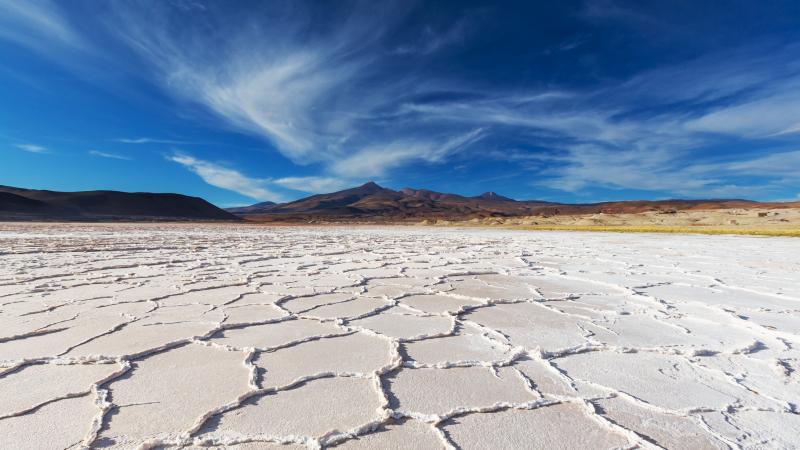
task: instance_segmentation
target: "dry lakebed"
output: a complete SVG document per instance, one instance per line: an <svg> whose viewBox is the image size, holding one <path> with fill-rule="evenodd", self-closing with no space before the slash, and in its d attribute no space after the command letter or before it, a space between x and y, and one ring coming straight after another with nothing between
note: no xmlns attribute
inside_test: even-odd
<svg viewBox="0 0 800 450"><path fill-rule="evenodd" d="M9 449L147 448L314 449L583 449L587 448L782 449L800 448L800 238L768 237L584 233L414 227L274 227L220 224L6 224L0 224L0 445Z"/></svg>

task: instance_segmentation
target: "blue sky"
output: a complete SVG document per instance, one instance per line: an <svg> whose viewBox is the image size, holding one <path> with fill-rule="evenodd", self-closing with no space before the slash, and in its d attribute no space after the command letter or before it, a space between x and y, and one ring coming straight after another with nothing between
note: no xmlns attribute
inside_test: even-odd
<svg viewBox="0 0 800 450"><path fill-rule="evenodd" d="M598 0L551 2L328 2L82 1L0 0L0 184L58 190L106 189L181 193L201 196L223 207L265 200L284 201L352 186L371 180L392 188L415 187L472 195L491 190L516 198L574 202L649 198L748 198L762 200L800 199L800 1L629 1Z"/></svg>

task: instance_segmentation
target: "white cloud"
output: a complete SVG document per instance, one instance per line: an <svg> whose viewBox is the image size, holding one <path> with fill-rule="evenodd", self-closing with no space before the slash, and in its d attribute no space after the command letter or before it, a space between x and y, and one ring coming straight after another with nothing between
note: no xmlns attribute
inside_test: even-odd
<svg viewBox="0 0 800 450"><path fill-rule="evenodd" d="M794 83L788 86L773 88L775 94L715 110L687 123L687 127L692 130L722 133L738 136L755 138L791 134L800 131L800 84Z"/></svg>
<svg viewBox="0 0 800 450"><path fill-rule="evenodd" d="M184 141L161 139L142 137L138 138L119 138L114 141L127 144L147 144L151 143L166 144L185 144L186 142Z"/></svg>
<svg viewBox="0 0 800 450"><path fill-rule="evenodd" d="M205 182L214 186L233 191L260 201L269 200L277 202L287 201L286 197L270 189L273 186L311 194L324 193L346 189L356 184L360 180L340 177L311 176L258 179L245 176L239 171L193 157L184 153L177 153L166 157L171 161L176 162L200 176Z"/></svg>
<svg viewBox="0 0 800 450"><path fill-rule="evenodd" d="M798 122L777 133L775 133L775 136L786 135L795 134L800 133L800 122Z"/></svg>
<svg viewBox="0 0 800 450"><path fill-rule="evenodd" d="M371 56L361 51L381 35L383 28L366 17L353 17L336 26L333 35L317 36L305 21L298 18L292 7L275 6L272 21L265 25L246 18L236 25L210 14L203 16L226 35L224 42L205 32L205 21L201 29L164 4L153 5L157 12L145 11L125 3L114 3L114 18L107 18L109 28L145 60L160 86L180 99L199 104L235 127L268 138L284 156L299 164L333 160L340 150L337 143L357 128L353 123L367 116L372 106L386 102L388 92L374 92L365 97L355 84L370 74Z"/></svg>
<svg viewBox="0 0 800 450"><path fill-rule="evenodd" d="M787 179L800 180L800 151L787 151L773 153L753 158L740 160L726 163L700 167L709 167L713 170L728 172L732 172L744 175L752 175L768 177L783 177Z"/></svg>
<svg viewBox="0 0 800 450"><path fill-rule="evenodd" d="M608 150L591 146L574 149L558 159L565 165L541 180L537 184L576 193L589 186L593 187L620 188L668 192L687 197L735 197L754 198L758 196L768 195L782 184L796 184L800 179L800 151L783 152L760 156L740 157L734 160L705 163L693 161L689 158L677 158L667 150L649 152ZM765 181L754 184L737 184L725 181L739 176L758 177Z"/></svg>
<svg viewBox="0 0 800 450"><path fill-rule="evenodd" d="M305 176L307 177L287 177L271 180L272 183L290 189L313 194L334 192L352 187L356 182L352 180L346 180L338 177Z"/></svg>
<svg viewBox="0 0 800 450"><path fill-rule="evenodd" d="M90 150L88 153L91 155L106 158L122 160L132 160L132 158L125 156L117 154L104 152L96 150Z"/></svg>
<svg viewBox="0 0 800 450"><path fill-rule="evenodd" d="M0 2L0 37L10 40L47 56L53 56L53 45L58 45L75 48L81 48L85 46L85 41L75 30L60 11L60 5L56 2L51 2L47 0L5 0Z"/></svg>
<svg viewBox="0 0 800 450"><path fill-rule="evenodd" d="M48 149L42 146L33 144L17 144L16 147L27 152L34 153L42 154L51 153Z"/></svg>
<svg viewBox="0 0 800 450"><path fill-rule="evenodd" d="M411 140L395 142L384 145L377 145L364 148L352 154L333 163L331 169L337 175L349 178L365 178L383 177L393 168L420 161L432 163L440 162L458 150L479 140L483 136L484 130L479 128L469 132L459 135L438 143L428 140L418 141Z"/></svg>
<svg viewBox="0 0 800 450"><path fill-rule="evenodd" d="M227 168L211 162L200 160L186 154L179 153L167 156L168 160L178 163L199 176L208 184L224 189L230 190L251 198L261 201L283 201L283 196L264 187L266 180L257 179L248 177L233 169Z"/></svg>
<svg viewBox="0 0 800 450"><path fill-rule="evenodd" d="M554 159L560 164L557 169L544 169L543 177L536 183L541 185L572 192L578 192L588 187L622 188L629 189L675 192L684 195L694 192L701 192L719 180L706 173L688 174L678 169L674 156L668 151L652 151L644 153L637 150L622 151L618 149L605 149L592 145L574 146L565 155Z"/></svg>
<svg viewBox="0 0 800 450"><path fill-rule="evenodd" d="M372 178L385 176L388 170L392 169L414 160L425 160L424 156L432 151L431 146L426 143L406 142L397 142L384 145L377 145L364 148L349 156L332 163L332 171L340 176L351 178L358 177Z"/></svg>

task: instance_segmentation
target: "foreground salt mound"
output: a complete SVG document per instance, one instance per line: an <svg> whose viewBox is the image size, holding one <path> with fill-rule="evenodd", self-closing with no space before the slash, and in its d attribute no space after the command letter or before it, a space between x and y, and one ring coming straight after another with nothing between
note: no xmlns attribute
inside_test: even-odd
<svg viewBox="0 0 800 450"><path fill-rule="evenodd" d="M334 377L309 381L294 388L250 400L237 409L232 410L212 419L206 429L207 435L200 435L201 439L211 439L215 436L220 443L246 436L257 436L282 442L306 442L354 429L380 419L383 414L380 409L385 399L373 388L374 380L354 377Z"/></svg>
<svg viewBox="0 0 800 450"><path fill-rule="evenodd" d="M266 321L286 316L286 313L277 306L270 304L251 304L243 303L242 305L236 306L230 306L223 309L225 317L224 322L227 325L241 325L252 324L259 321ZM248 296L242 299L246 302L251 300Z"/></svg>
<svg viewBox="0 0 800 450"><path fill-rule="evenodd" d="M684 411L689 412L695 409L723 409L728 405L736 403L740 397L752 395L747 391L738 389L726 379L709 372L687 361L683 357L646 352L627 353L607 352L589 352L556 359L552 363L578 386L578 391L584 390L599 394L620 394L632 397L654 407L675 411Z"/></svg>
<svg viewBox="0 0 800 450"><path fill-rule="evenodd" d="M580 322L576 322L575 318L569 315L551 310L537 303L515 303L513 304L500 304L487 308L476 309L465 314L464 318L501 333L514 343L531 349L539 348L544 352L553 351L586 343L585 335L588 333L580 328Z"/></svg>
<svg viewBox="0 0 800 450"><path fill-rule="evenodd" d="M88 396L74 398L69 398L46 404L33 413L5 418L0 423L0 435L4 444L19 450L50 450L79 449L84 437L89 432L93 419L98 412L92 398Z"/></svg>
<svg viewBox="0 0 800 450"><path fill-rule="evenodd" d="M434 428L423 422L411 419L407 419L384 425L370 433L344 442L334 448L341 450L368 450L377 448L394 450L409 449L419 449L428 448L433 449L442 447L442 442Z"/></svg>
<svg viewBox="0 0 800 450"><path fill-rule="evenodd" d="M279 228L209 225L0 224L0 446L4 448L256 449L557 448L795 449L800 425L800 240L784 238L546 233L415 228Z"/></svg>
<svg viewBox="0 0 800 450"><path fill-rule="evenodd" d="M467 448L492 450L496 449L509 450L524 448L560 449L617 448L626 446L630 443L623 433L616 432L612 427L592 419L587 413L586 406L567 403L531 409L505 410L484 416L478 415L469 415L453 419L445 423L444 430L457 446Z"/></svg>
<svg viewBox="0 0 800 450"><path fill-rule="evenodd" d="M407 365L413 367L420 367L464 365L475 364L483 362L500 362L510 357L514 349L507 345L487 339L482 334L479 328L467 324L454 335L432 339L419 340L405 343L403 347L410 360Z"/></svg>
<svg viewBox="0 0 800 450"><path fill-rule="evenodd" d="M254 365L264 370L262 386L278 387L292 384L292 382L310 374L327 373L371 374L390 364L392 359L392 346L390 341L379 336L362 333L348 335L310 341L272 352L262 353L253 361Z"/></svg>
<svg viewBox="0 0 800 450"><path fill-rule="evenodd" d="M432 421L465 411L479 411L485 409L489 410L502 406L513 404L523 404L535 401L539 397L528 389L523 378L512 368L501 368L495 373L486 367L464 367L445 370L435 369L403 369L387 378L387 384L393 398L392 407L410 416L417 416Z"/></svg>
<svg viewBox="0 0 800 450"><path fill-rule="evenodd" d="M301 450L305 448L305 446L298 445L267 442L247 442L247 443L223 445L224 447L217 446L195 445L181 446L179 450L207 450L210 448L223 448L227 450ZM169 448L171 447L165 446L162 448Z"/></svg>
<svg viewBox="0 0 800 450"><path fill-rule="evenodd" d="M52 318L48 308L38 308L36 312L25 313L40 316L47 322L22 330L13 330L0 344L0 361L11 361L24 359L60 356L85 343L119 329L131 321L134 317L125 317L126 312L135 315L145 314L146 309L138 305L99 305L105 307L101 308L89 304L63 310L57 308ZM14 317L13 313L8 316L9 322Z"/></svg>
<svg viewBox="0 0 800 450"><path fill-rule="evenodd" d="M64 355L72 357L84 357L94 355L119 356L146 353L151 349L161 347L186 338L205 336L217 326L213 323L185 321L165 322L158 320L144 320L133 323L129 323L115 331L78 345L77 345Z"/></svg>
<svg viewBox="0 0 800 450"><path fill-rule="evenodd" d="M235 400L240 393L248 389L248 370L243 366L244 354L236 352L229 352L197 344L190 344L166 352L158 353L135 363L128 373L109 384L115 406L110 412L107 425L101 432L97 441L100 446L112 448L131 448L144 441L175 439L181 431L190 429L197 419L216 406Z"/></svg>
<svg viewBox="0 0 800 450"><path fill-rule="evenodd" d="M720 430L721 436L732 442L740 442L744 448L797 448L797 430L800 425L800 416L796 413L782 411L744 410L732 417L717 413L707 413L703 415L705 421L716 430ZM776 428L775 423L780 423L784 425Z"/></svg>
<svg viewBox="0 0 800 450"><path fill-rule="evenodd" d="M327 336L338 336L346 333L332 323L322 323L314 320L289 318L291 320L274 321L270 320L270 323L226 330L220 335L214 338L212 342L235 348L256 348L264 350L278 348L297 342Z"/></svg>
<svg viewBox="0 0 800 450"><path fill-rule="evenodd" d="M360 297L338 303L318 306L305 312L305 316L321 319L351 319L389 308L392 305L382 300L365 297Z"/></svg>
<svg viewBox="0 0 800 450"><path fill-rule="evenodd" d="M426 313L455 313L467 307L473 307L482 304L480 301L461 297L441 295L413 295L404 297L399 300L400 304L408 306Z"/></svg>
<svg viewBox="0 0 800 450"><path fill-rule="evenodd" d="M393 338L410 340L446 334L452 329L453 323L452 318L435 315L421 315L402 312L399 308L391 309L380 314L349 322L352 326L365 328Z"/></svg>
<svg viewBox="0 0 800 450"><path fill-rule="evenodd" d="M650 441L663 448L689 448L697 450L709 450L728 449L728 446L708 435L704 428L702 421L691 417L673 414L667 411L654 410L646 405L637 404L637 400L629 400L619 397L612 397L595 401L595 406L602 412L603 416L615 424L630 430L642 436L647 436Z"/></svg>
<svg viewBox="0 0 800 450"><path fill-rule="evenodd" d="M320 294L315 295L311 294L290 298L282 303L282 306L291 313L301 313L309 311L322 306L331 305L335 305L341 302L344 302L355 299L355 295L347 292L334 292L330 293Z"/></svg>
<svg viewBox="0 0 800 450"><path fill-rule="evenodd" d="M4 400L0 404L0 418L22 415L57 399L88 396L92 385L110 376L121 369L118 364L111 363L107 364L85 364L53 365L47 364L22 366L19 370L12 370L4 374L0 386L0 397Z"/></svg>

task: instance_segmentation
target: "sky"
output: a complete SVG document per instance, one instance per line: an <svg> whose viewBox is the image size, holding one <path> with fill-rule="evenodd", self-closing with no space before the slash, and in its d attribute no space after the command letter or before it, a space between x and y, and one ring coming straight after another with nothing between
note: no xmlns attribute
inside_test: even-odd
<svg viewBox="0 0 800 450"><path fill-rule="evenodd" d="M472 196L490 190L513 198L571 202L677 198L744 198L758 200L800 200L800 2L790 1L485 1L278 1L128 0L92 1L0 0L0 185L68 191L104 189L178 193L200 196L222 207L269 201L282 202L374 181L389 188L415 187Z"/></svg>

